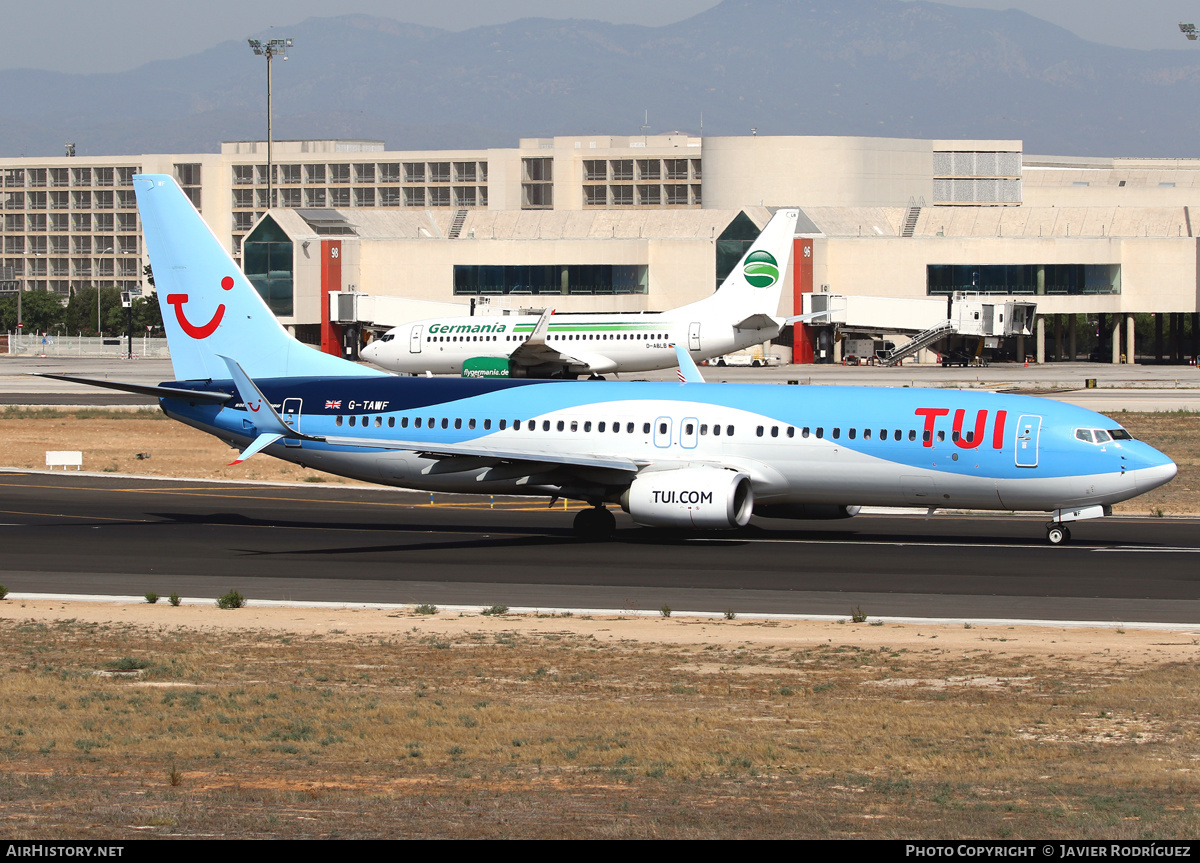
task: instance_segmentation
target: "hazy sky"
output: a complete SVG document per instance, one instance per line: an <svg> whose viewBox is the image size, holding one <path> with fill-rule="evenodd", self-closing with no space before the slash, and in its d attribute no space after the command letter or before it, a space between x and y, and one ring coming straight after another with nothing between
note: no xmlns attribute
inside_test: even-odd
<svg viewBox="0 0 1200 863"><path fill-rule="evenodd" d="M5 0L3 16L6 50L0 58L0 68L35 68L66 72L109 72L130 69L149 61L197 53L221 41L244 38L272 26L285 28L309 17L323 17L358 12L455 30L531 17L584 18L658 26L680 20L717 4L715 0L522 0L342 0L113 0L104 3L93 0ZM1091 41L1140 49L1190 47L1177 28L1179 22L1200 19L1200 1L1188 0L946 0L947 4L998 9L1016 8L1064 27ZM1190 46L1200 51L1200 42Z"/></svg>

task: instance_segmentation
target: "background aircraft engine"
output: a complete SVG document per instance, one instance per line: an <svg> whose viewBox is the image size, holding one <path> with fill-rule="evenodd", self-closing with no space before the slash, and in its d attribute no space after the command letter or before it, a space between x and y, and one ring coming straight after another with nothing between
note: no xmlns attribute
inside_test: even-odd
<svg viewBox="0 0 1200 863"><path fill-rule="evenodd" d="M639 475L621 499L622 508L631 514L635 522L645 526L705 529L730 529L745 526L753 513L754 505L753 489L748 474L715 468L683 468L674 470L653 471Z"/></svg>

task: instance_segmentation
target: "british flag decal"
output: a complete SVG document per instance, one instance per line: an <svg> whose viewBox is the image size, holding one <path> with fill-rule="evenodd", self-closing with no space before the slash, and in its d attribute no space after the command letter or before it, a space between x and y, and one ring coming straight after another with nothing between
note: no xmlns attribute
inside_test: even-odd
<svg viewBox="0 0 1200 863"><path fill-rule="evenodd" d="M325 400L325 410L340 410L342 404L341 400Z"/></svg>

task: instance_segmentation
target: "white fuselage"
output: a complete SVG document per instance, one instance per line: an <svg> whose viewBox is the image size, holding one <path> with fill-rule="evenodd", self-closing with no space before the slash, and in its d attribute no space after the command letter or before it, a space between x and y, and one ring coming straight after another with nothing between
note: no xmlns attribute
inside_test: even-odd
<svg viewBox="0 0 1200 863"><path fill-rule="evenodd" d="M569 373L629 373L671 368L678 363L673 345L683 345L695 362L750 347L776 335L778 328L766 330L736 329L727 318L721 321L705 320L699 314L686 318L670 312L649 314L585 314L552 316L546 336L547 346L581 361L568 367ZM411 373L460 374L465 361L480 357L506 358L526 341L539 320L537 315L483 316L421 321L397 327L362 350L363 358L390 371Z"/></svg>

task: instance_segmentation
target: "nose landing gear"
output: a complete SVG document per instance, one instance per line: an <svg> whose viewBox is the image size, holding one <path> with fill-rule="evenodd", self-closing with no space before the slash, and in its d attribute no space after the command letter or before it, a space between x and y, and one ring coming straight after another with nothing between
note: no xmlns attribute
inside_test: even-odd
<svg viewBox="0 0 1200 863"><path fill-rule="evenodd" d="M1071 535L1069 529L1061 523L1051 522L1047 527L1047 541L1052 545L1061 545L1070 541Z"/></svg>

